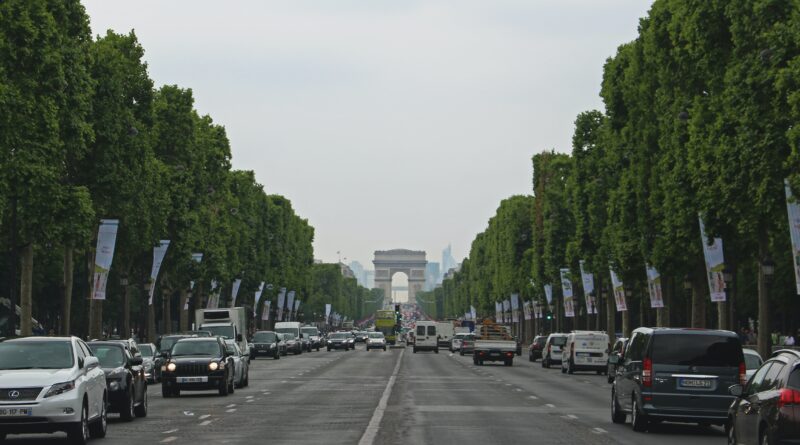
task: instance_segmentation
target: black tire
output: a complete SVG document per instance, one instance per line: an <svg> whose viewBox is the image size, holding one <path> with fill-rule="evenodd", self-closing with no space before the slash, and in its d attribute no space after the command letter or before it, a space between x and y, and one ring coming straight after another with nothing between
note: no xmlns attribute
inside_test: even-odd
<svg viewBox="0 0 800 445"><path fill-rule="evenodd" d="M86 445L90 437L90 432L88 416L88 406L85 401L82 407L81 419L78 423L71 425L67 433L69 442L74 445Z"/></svg>
<svg viewBox="0 0 800 445"><path fill-rule="evenodd" d="M126 397L127 403L123 406L120 407L120 418L125 421L129 421L133 420L134 416L135 404L135 394L133 386L131 383L129 383L128 390Z"/></svg>
<svg viewBox="0 0 800 445"><path fill-rule="evenodd" d="M234 377L230 382L228 385L228 393L230 394L234 394L235 392L235 375Z"/></svg>
<svg viewBox="0 0 800 445"><path fill-rule="evenodd" d="M244 387L248 387L249 385L249 368L248 368L244 378Z"/></svg>
<svg viewBox="0 0 800 445"><path fill-rule="evenodd" d="M331 348L329 347L327 347L327 351L330 352L331 350Z"/></svg>
<svg viewBox="0 0 800 445"><path fill-rule="evenodd" d="M545 357L544 359L543 357L541 364L542 368L547 368L546 361Z"/></svg>
<svg viewBox="0 0 800 445"><path fill-rule="evenodd" d="M597 375L602 375L603 373L603 371L599 370L596 371Z"/></svg>
<svg viewBox="0 0 800 445"><path fill-rule="evenodd" d="M320 351L320 346L318 346L314 349L318 352Z"/></svg>
<svg viewBox="0 0 800 445"><path fill-rule="evenodd" d="M614 380L614 376L613 375L609 373L607 376L607 381L609 384L613 384Z"/></svg>
<svg viewBox="0 0 800 445"><path fill-rule="evenodd" d="M169 387L166 383L162 383L162 397L165 398L169 398L172 396L172 392Z"/></svg>
<svg viewBox="0 0 800 445"><path fill-rule="evenodd" d="M438 354L439 352L439 351L438 347L434 349L434 353Z"/></svg>
<svg viewBox="0 0 800 445"><path fill-rule="evenodd" d="M147 416L148 410L148 399L147 388L145 387L143 394L143 398L141 402L135 409L134 414L139 418L143 418Z"/></svg>
<svg viewBox="0 0 800 445"><path fill-rule="evenodd" d="M181 393L180 387L177 385L175 385L172 389L172 396L175 397L180 397Z"/></svg>
<svg viewBox="0 0 800 445"><path fill-rule="evenodd" d="M220 396L228 396L229 392L229 386L227 380L227 376L226 374L226 379L220 381L220 382L218 390Z"/></svg>
<svg viewBox="0 0 800 445"><path fill-rule="evenodd" d="M535 361L532 354L529 354L529 361L531 362L535 362Z"/></svg>
<svg viewBox="0 0 800 445"><path fill-rule="evenodd" d="M612 404L611 409L611 418L613 423L620 424L624 424L626 420L626 414L622 410L617 400L616 395L614 390L612 390L611 403Z"/></svg>
<svg viewBox="0 0 800 445"><path fill-rule="evenodd" d="M388 349L384 346L383 349L384 352Z"/></svg>
<svg viewBox="0 0 800 445"><path fill-rule="evenodd" d="M562 374L566 374L566 369L564 368L564 364L562 363L560 367L560 370Z"/></svg>
<svg viewBox="0 0 800 445"><path fill-rule="evenodd" d="M105 396L104 396L102 405L101 409L101 413L99 418L89 425L89 433L91 438L102 438L106 437L107 431L107 400Z"/></svg>
<svg viewBox="0 0 800 445"><path fill-rule="evenodd" d="M464 356L465 355L463 349L459 351L460 356Z"/></svg>
<svg viewBox="0 0 800 445"><path fill-rule="evenodd" d="M775 442L772 437L767 428L766 427L760 432L759 439L759 445L771 445L775 443Z"/></svg>
<svg viewBox="0 0 800 445"><path fill-rule="evenodd" d="M413 353L417 353L417 348L415 347L413 347Z"/></svg>
<svg viewBox="0 0 800 445"><path fill-rule="evenodd" d="M477 358L473 358L473 363L475 366L479 365L479 362Z"/></svg>
<svg viewBox="0 0 800 445"><path fill-rule="evenodd" d="M506 360L504 363L505 366L512 366L513 364L513 359L511 360Z"/></svg>
<svg viewBox="0 0 800 445"><path fill-rule="evenodd" d="M639 432L643 432L647 430L648 422L645 414L640 411L639 407L639 403L635 395L632 402L631 417L631 424L634 431Z"/></svg>

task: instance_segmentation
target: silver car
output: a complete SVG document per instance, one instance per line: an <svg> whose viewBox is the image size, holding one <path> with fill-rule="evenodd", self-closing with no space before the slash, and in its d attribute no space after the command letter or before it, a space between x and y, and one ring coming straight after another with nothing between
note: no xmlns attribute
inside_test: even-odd
<svg viewBox="0 0 800 445"><path fill-rule="evenodd" d="M231 339L226 339L225 341L226 349L232 356L234 363L235 370L234 375L234 385L238 388L249 386L249 355L242 352L235 340Z"/></svg>

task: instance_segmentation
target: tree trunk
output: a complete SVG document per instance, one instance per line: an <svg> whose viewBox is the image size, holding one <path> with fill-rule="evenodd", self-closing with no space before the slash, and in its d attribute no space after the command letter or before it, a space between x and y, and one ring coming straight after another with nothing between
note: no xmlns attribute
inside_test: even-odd
<svg viewBox="0 0 800 445"><path fill-rule="evenodd" d="M28 336L32 335L32 281L34 254L33 244L29 243L22 248L20 262L21 260L20 297L20 307L21 311L20 318L20 336ZM14 307L11 311L15 312Z"/></svg>
<svg viewBox="0 0 800 445"><path fill-rule="evenodd" d="M613 293L606 292L606 331L610 339L615 339L616 330L615 323L616 312L615 303Z"/></svg>
<svg viewBox="0 0 800 445"><path fill-rule="evenodd" d="M180 291L180 331L184 332L188 330L188 313L187 304L191 296L191 292L187 292L185 288Z"/></svg>
<svg viewBox="0 0 800 445"><path fill-rule="evenodd" d="M770 342L770 312L767 281L760 264L758 264L758 326L757 345L759 354L763 357L770 357L771 353ZM759 263L765 259L769 257L768 246L768 240L766 235L763 231L759 239Z"/></svg>
<svg viewBox="0 0 800 445"><path fill-rule="evenodd" d="M717 302L717 311L718 325L718 329L723 330L729 329L728 324L728 306L726 302Z"/></svg>
<svg viewBox="0 0 800 445"><path fill-rule="evenodd" d="M627 310L622 312L622 336L625 337L630 337L630 317L629 310Z"/></svg>
<svg viewBox="0 0 800 445"><path fill-rule="evenodd" d="M103 339L103 304L104 300L91 300L91 305L92 317L90 337L92 338Z"/></svg>
<svg viewBox="0 0 800 445"><path fill-rule="evenodd" d="M171 328L171 289L166 289L166 288L162 290L162 294L163 308L162 312L163 318L163 326L162 333L167 334L171 333L172 329Z"/></svg>
<svg viewBox="0 0 800 445"><path fill-rule="evenodd" d="M60 334L66 336L70 335L71 331L71 308L73 288L74 258L74 249L70 246L66 246L64 250L63 263L62 298L62 317Z"/></svg>
<svg viewBox="0 0 800 445"><path fill-rule="evenodd" d="M131 315L129 286L126 278L123 283L123 330L123 338L127 338L131 337L131 325L130 321Z"/></svg>
<svg viewBox="0 0 800 445"><path fill-rule="evenodd" d="M697 266L692 278L691 325L692 328L706 328L706 323L705 310L708 286L704 264Z"/></svg>

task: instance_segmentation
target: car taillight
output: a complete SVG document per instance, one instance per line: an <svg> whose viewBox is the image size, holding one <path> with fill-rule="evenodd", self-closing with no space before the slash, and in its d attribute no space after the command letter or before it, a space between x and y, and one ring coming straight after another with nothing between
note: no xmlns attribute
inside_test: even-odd
<svg viewBox="0 0 800 445"><path fill-rule="evenodd" d="M800 391L794 389L784 388L780 390L780 396L778 402L778 407L779 409L785 406L800 405Z"/></svg>
<svg viewBox="0 0 800 445"><path fill-rule="evenodd" d="M648 387L652 387L652 360L649 358L645 358L643 361L642 382L643 386Z"/></svg>
<svg viewBox="0 0 800 445"><path fill-rule="evenodd" d="M747 381L746 370L746 366L744 362L741 362L739 366L739 378L741 385L746 385Z"/></svg>

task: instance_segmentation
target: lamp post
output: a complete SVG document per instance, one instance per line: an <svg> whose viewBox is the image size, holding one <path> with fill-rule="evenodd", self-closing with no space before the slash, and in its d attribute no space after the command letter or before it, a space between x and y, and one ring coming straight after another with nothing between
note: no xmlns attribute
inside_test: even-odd
<svg viewBox="0 0 800 445"><path fill-rule="evenodd" d="M631 290L625 290L626 304L628 310L622 312L622 333L623 337L630 337L630 314L629 316L631 298L633 294Z"/></svg>
<svg viewBox="0 0 800 445"><path fill-rule="evenodd" d="M154 305L150 304L148 299L143 300L147 303L147 342L155 343L156 334L155 329L155 314ZM144 292L148 295L153 284L148 278L144 285Z"/></svg>
<svg viewBox="0 0 800 445"><path fill-rule="evenodd" d="M757 340L758 352L763 357L770 357L771 351L769 342L770 334L769 289L771 285L775 269L774 263L768 255L760 262L759 285L759 293L764 298L759 298L758 303L759 314L758 315L758 335Z"/></svg>
<svg viewBox="0 0 800 445"><path fill-rule="evenodd" d="M731 320L729 316L729 307L732 307L733 303L732 298L733 291L732 287L733 277L732 271L728 266L723 271L723 279L725 283L725 290L726 300L725 304L720 304L718 307L718 329L731 329Z"/></svg>
<svg viewBox="0 0 800 445"><path fill-rule="evenodd" d="M123 276L120 280L120 285L122 289L123 293L123 317L122 338L128 338L131 336L130 321L130 306L128 285L129 283L127 277Z"/></svg>
<svg viewBox="0 0 800 445"><path fill-rule="evenodd" d="M692 283L688 275L685 275L683 281L683 286L684 294L686 298L687 302L686 306L687 308L687 325L691 325L692 316L691 292L692 294Z"/></svg>

